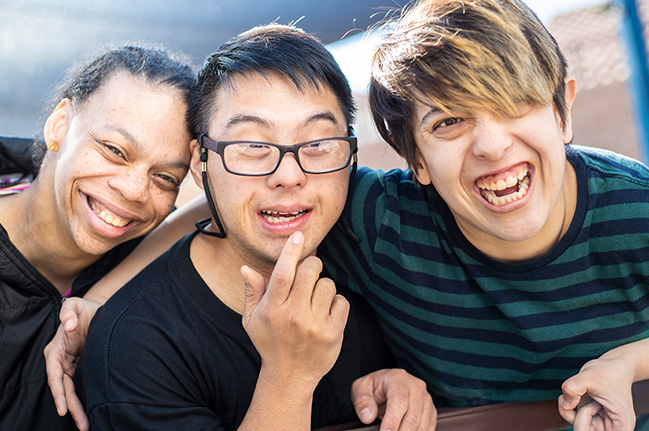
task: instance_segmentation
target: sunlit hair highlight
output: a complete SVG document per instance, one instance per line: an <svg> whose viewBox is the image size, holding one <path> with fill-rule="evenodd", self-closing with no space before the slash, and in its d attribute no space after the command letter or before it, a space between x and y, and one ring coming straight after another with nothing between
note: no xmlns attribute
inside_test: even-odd
<svg viewBox="0 0 649 431"><path fill-rule="evenodd" d="M372 61L372 75L370 87L370 105L375 122L383 138L403 156L411 167L416 167L416 148L412 133L413 127L413 110L416 100L447 113L474 113L484 110L495 116L515 117L522 103L537 105L554 104L564 125L566 116L565 92L566 62L556 42L536 16L523 2L515 0L426 0L417 3L404 11L398 21L387 24L388 35L379 45Z"/></svg>

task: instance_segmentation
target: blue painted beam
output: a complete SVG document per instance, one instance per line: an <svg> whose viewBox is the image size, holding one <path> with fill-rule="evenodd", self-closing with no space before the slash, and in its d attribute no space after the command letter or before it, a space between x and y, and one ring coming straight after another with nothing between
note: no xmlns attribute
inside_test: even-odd
<svg viewBox="0 0 649 431"><path fill-rule="evenodd" d="M636 0L615 0L622 7L623 17L623 25L622 32L627 48L629 65L631 70L631 74L629 92L633 103L637 130L640 157L644 163L649 163L649 69L645 38L643 34L643 25L638 14L638 10Z"/></svg>

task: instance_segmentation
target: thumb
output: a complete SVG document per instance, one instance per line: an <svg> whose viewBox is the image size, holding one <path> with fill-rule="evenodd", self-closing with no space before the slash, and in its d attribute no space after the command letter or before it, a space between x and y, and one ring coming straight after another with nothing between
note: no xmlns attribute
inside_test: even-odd
<svg viewBox="0 0 649 431"><path fill-rule="evenodd" d="M245 265L241 267L241 273L244 279L245 293L245 297L243 317L243 323L244 327L248 324L255 310L261 301L266 291L266 284L264 278L259 273L248 266Z"/></svg>
<svg viewBox="0 0 649 431"><path fill-rule="evenodd" d="M369 424L376 420L378 413L378 406L374 396L373 387L371 379L365 378L360 378L353 383L351 393L352 402L354 406L356 413L363 424Z"/></svg>
<svg viewBox="0 0 649 431"><path fill-rule="evenodd" d="M59 314L60 321L62 325L66 332L71 332L78 327L79 319L79 315L81 314L81 310L77 301L76 298L75 298L64 301Z"/></svg>
<svg viewBox="0 0 649 431"><path fill-rule="evenodd" d="M587 392L588 388L585 383L585 379L581 379L579 373L565 381L562 385L562 397L560 400L560 406L566 410L572 410L578 407L582 399Z"/></svg>

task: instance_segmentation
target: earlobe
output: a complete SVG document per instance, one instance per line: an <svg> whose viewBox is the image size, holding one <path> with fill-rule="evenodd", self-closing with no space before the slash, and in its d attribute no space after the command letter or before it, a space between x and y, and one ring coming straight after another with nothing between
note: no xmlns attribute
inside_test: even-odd
<svg viewBox="0 0 649 431"><path fill-rule="evenodd" d="M190 164L190 170L193 178L196 184L199 188L203 189L202 172L201 149L197 139L193 139L190 143L190 149L192 154Z"/></svg>
<svg viewBox="0 0 649 431"><path fill-rule="evenodd" d="M419 151L417 151L416 160L416 164L412 167L414 172L415 176L420 184L425 185L431 184L431 177L428 171L427 165L426 165L425 160L421 155Z"/></svg>
<svg viewBox="0 0 649 431"><path fill-rule="evenodd" d="M47 119L43 131L45 140L48 150L54 151L58 151L60 147L60 143L64 138L68 130L72 115L72 102L67 98L61 99L61 101L52 112Z"/></svg>

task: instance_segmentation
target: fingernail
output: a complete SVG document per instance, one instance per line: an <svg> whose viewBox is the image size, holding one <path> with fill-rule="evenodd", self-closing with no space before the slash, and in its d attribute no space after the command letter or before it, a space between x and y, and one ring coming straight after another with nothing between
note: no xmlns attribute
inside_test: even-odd
<svg viewBox="0 0 649 431"><path fill-rule="evenodd" d="M361 421L365 423L369 422L371 420L371 416L369 408L364 408L366 409L361 410L360 415L359 413Z"/></svg>
<svg viewBox="0 0 649 431"><path fill-rule="evenodd" d="M302 241L303 237L303 233L299 231L297 232L295 232L292 237L292 240L294 244L300 244Z"/></svg>
<svg viewBox="0 0 649 431"><path fill-rule="evenodd" d="M70 330L73 329L73 322L70 320L69 320L64 323L64 327L66 330Z"/></svg>

